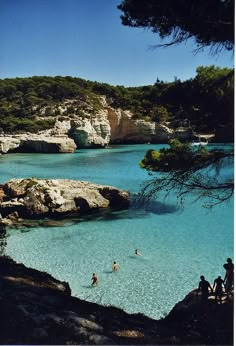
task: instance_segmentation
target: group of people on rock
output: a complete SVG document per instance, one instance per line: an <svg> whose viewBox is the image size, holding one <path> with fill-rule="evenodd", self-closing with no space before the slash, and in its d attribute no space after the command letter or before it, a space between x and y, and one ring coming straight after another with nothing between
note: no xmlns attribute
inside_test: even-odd
<svg viewBox="0 0 236 346"><path fill-rule="evenodd" d="M98 285L98 277L94 272L92 275L91 281L92 279L92 286L94 286ZM120 266L115 260L112 267L112 271L117 271L120 267ZM140 256L142 256L141 253L139 253L138 249L135 249L135 255Z"/></svg>
<svg viewBox="0 0 236 346"><path fill-rule="evenodd" d="M212 294L215 292L215 301L216 301L218 297L221 304L222 303L223 289L224 288L228 299L229 295L233 293L232 292L234 281L234 265L231 258L227 258L227 262L223 266L226 271L224 279L223 279L219 275L214 281L213 288L210 284L205 278L202 274L200 277L200 280L199 285L197 291L197 296L201 291L201 295L203 303L206 304L209 296L209 289ZM92 281L92 286L97 286L98 284L98 277L94 272L91 279ZM115 260L112 267L112 271L117 271L120 267L120 266ZM135 255L138 256L142 256L138 249L135 249Z"/></svg>
<svg viewBox="0 0 236 346"><path fill-rule="evenodd" d="M224 287L227 298L230 296L228 295L233 293L232 292L234 281L234 265L231 258L227 258L227 262L223 266L226 271L224 279L222 279L219 275L214 281L213 287L211 287L210 283L207 281L203 275L200 276L200 280L197 292L197 296L200 291L201 291L202 297L202 302L206 304L208 299L209 293L209 288L212 294L215 290L215 301L216 301L218 297L221 304L222 303L223 289Z"/></svg>

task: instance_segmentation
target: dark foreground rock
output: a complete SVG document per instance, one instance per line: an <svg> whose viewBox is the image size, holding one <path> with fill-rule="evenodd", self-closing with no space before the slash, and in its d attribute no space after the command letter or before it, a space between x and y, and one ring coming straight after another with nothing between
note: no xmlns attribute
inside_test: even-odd
<svg viewBox="0 0 236 346"><path fill-rule="evenodd" d="M152 344L161 345L194 344L199 345L206 344L223 345L232 344L233 326L233 300L226 301L221 305L214 302L214 300L209 301L208 314L203 314L201 300L192 292L181 302L177 304L165 319L156 321L140 314L128 314L117 308L100 306L96 304L87 302L71 296L70 288L67 283L58 281L48 274L28 268L5 257L0 257L0 344L110 344Z"/></svg>
<svg viewBox="0 0 236 346"><path fill-rule="evenodd" d="M27 179L13 179L1 186L0 201L0 211L3 218L9 218L17 216L21 218L56 218L68 216L79 216L106 208L124 209L129 207L129 193L111 186L107 186L95 184L89 182L63 179L42 179L31 178Z"/></svg>

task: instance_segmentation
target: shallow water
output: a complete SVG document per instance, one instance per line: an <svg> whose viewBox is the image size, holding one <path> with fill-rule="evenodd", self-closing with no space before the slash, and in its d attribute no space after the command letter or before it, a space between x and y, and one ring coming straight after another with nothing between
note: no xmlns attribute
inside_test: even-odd
<svg viewBox="0 0 236 346"><path fill-rule="evenodd" d="M154 318L159 318L168 313L175 303L184 297L187 293L198 285L199 276L203 274L211 282L219 275L224 276L223 264L227 257L233 257L233 202L216 207L211 212L201 207L202 202L186 205L182 212L175 205L174 195L167 201L153 201L148 209L132 209L120 212L106 213L78 221L72 220L63 221L61 228L56 223L54 227L41 226L8 231L4 252L28 266L48 272L60 280L68 281L75 296L106 305L115 305L129 312L141 312ZM147 172L139 168L138 163L149 148L160 148L160 145L134 145L132 146L117 146L111 149L91 150L80 150L73 154L17 154L5 155L0 158L1 182L17 177L63 178L87 180L92 182L111 185L134 192L138 192L143 181L149 178ZM98 275L99 283L97 287L91 288L91 279L93 271ZM115 274L111 270L113 261L117 261L121 267ZM144 255L140 257L134 255L135 247ZM228 174L228 167L224 174Z"/></svg>

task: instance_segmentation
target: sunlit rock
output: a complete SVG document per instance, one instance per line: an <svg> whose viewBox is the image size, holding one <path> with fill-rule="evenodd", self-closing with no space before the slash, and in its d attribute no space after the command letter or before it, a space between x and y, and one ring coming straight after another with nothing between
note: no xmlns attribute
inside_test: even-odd
<svg viewBox="0 0 236 346"><path fill-rule="evenodd" d="M20 218L30 218L49 217L53 218L65 216L81 216L81 215L106 208L124 209L129 206L129 192L118 189L114 187L95 184L83 181L79 181L63 179L52 179L42 180L34 178L28 179L13 179L2 186L5 195L0 205L0 209L1 215L5 218L10 214L17 212Z"/></svg>

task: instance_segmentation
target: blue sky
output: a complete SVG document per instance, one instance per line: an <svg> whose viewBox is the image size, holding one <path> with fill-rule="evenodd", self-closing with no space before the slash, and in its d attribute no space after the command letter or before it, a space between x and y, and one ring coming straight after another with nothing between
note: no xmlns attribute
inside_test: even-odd
<svg viewBox="0 0 236 346"><path fill-rule="evenodd" d="M208 52L200 53L195 56L192 52L194 48L191 42L166 49L151 50L149 47L160 42L157 36L146 30L124 27L121 23L120 17L121 13L116 7L122 0L0 0L0 78L8 78L38 75L45 76L67 75L116 85L133 86L154 84L157 78L166 81L173 81L175 76L183 80L194 77L197 65L212 65L232 67L234 63L233 52L224 52L217 57L211 56Z"/></svg>

